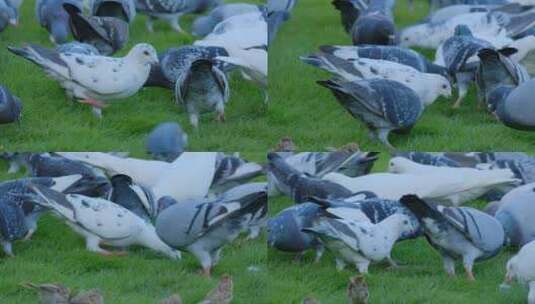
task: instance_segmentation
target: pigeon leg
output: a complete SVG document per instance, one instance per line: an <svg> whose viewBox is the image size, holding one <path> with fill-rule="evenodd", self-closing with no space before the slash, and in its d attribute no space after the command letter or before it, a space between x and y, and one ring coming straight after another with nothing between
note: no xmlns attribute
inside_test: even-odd
<svg viewBox="0 0 535 304"><path fill-rule="evenodd" d="M249 228L249 235L247 236L247 240L252 240L256 239L260 235L261 229L261 227L259 226L254 226Z"/></svg>
<svg viewBox="0 0 535 304"><path fill-rule="evenodd" d="M180 16L183 14L177 14L176 16L172 16L169 20L169 23L174 31L185 34L187 34L181 27L179 23Z"/></svg>
<svg viewBox="0 0 535 304"><path fill-rule="evenodd" d="M322 245L318 245L317 249L316 247L316 252L314 261L315 263L319 263L322 256L325 250L325 247Z"/></svg>
<svg viewBox="0 0 535 304"><path fill-rule="evenodd" d="M370 261L361 261L363 262L359 262L356 264L357 270L358 268L359 273L363 274L367 274L368 273L368 269L370 264Z"/></svg>
<svg viewBox="0 0 535 304"><path fill-rule="evenodd" d="M456 109L460 107L462 101L466 95L468 90L468 84L464 81L458 76L456 76L457 78L458 93L458 97L456 101L452 107Z"/></svg>
<svg viewBox="0 0 535 304"><path fill-rule="evenodd" d="M187 249L198 259L202 267L201 273L203 276L210 277L211 275L211 268L213 264L211 254L205 250L201 248L192 247Z"/></svg>
<svg viewBox="0 0 535 304"><path fill-rule="evenodd" d="M343 259L337 258L336 259L336 269L339 271L345 270L344 269L346 265L345 261L341 260Z"/></svg>
<svg viewBox="0 0 535 304"><path fill-rule="evenodd" d="M28 232L23 239L23 241L27 241L31 239L31 238L35 232L35 229L29 229Z"/></svg>
<svg viewBox="0 0 535 304"><path fill-rule="evenodd" d="M56 45L56 42L54 37L52 36L54 35L49 35L49 39L52 44Z"/></svg>
<svg viewBox="0 0 535 304"><path fill-rule="evenodd" d="M111 256L112 254L111 252L101 248L100 245L100 239L96 237L89 237L87 238L86 239L86 249L91 252L95 252L105 256Z"/></svg>
<svg viewBox="0 0 535 304"><path fill-rule="evenodd" d="M268 91L267 89L263 89L264 101L265 104L268 104L269 102L269 96Z"/></svg>
<svg viewBox="0 0 535 304"><path fill-rule="evenodd" d="M390 265L390 268L395 269L399 268L399 266L396 262L396 261L393 260L392 257L389 256L387 259Z"/></svg>
<svg viewBox="0 0 535 304"><path fill-rule="evenodd" d="M14 257L13 251L12 250L12 246L11 242L1 240L0 243L2 246L4 253L10 257Z"/></svg>
<svg viewBox="0 0 535 304"><path fill-rule="evenodd" d="M196 129L198 128L199 121L198 116L198 114L196 113L190 113L190 122L192 126Z"/></svg>
<svg viewBox="0 0 535 304"><path fill-rule="evenodd" d="M376 135L377 133L377 139L387 147L390 151L395 152L396 150L390 143L388 139L388 137L390 130L386 129L378 129Z"/></svg>
<svg viewBox="0 0 535 304"><path fill-rule="evenodd" d="M450 257L446 255L443 255L443 262L444 268L446 272L449 276L454 277L455 275L455 260Z"/></svg>
<svg viewBox="0 0 535 304"><path fill-rule="evenodd" d="M293 262L296 263L300 263L302 260L305 254L305 252L300 252L294 257Z"/></svg>
<svg viewBox="0 0 535 304"><path fill-rule="evenodd" d="M217 265L219 263L221 255L221 248L219 248L211 253L212 265L213 266Z"/></svg>
<svg viewBox="0 0 535 304"><path fill-rule="evenodd" d="M12 161L11 163L10 161L10 165L7 173L9 174L13 174L18 172L20 169L20 165L16 161Z"/></svg>
<svg viewBox="0 0 535 304"><path fill-rule="evenodd" d="M148 16L146 20L146 27L148 32L153 33L154 31L153 23L155 19L154 17L150 16Z"/></svg>

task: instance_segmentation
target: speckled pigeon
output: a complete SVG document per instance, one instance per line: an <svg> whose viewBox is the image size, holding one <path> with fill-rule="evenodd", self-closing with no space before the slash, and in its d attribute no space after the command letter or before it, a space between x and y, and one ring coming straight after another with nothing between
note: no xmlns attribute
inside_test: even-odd
<svg viewBox="0 0 535 304"><path fill-rule="evenodd" d="M472 269L474 262L490 259L500 252L505 242L505 234L502 225L493 217L476 209L467 207L452 207L434 206L413 195L408 195L401 198L400 202L408 208L420 221L427 240L442 256L446 272L450 275L455 275L455 260L462 259L465 270L469 280L475 280Z"/></svg>
<svg viewBox="0 0 535 304"><path fill-rule="evenodd" d="M20 121L23 106L19 98L15 96L4 86L0 85L0 124L5 124Z"/></svg>
<svg viewBox="0 0 535 304"><path fill-rule="evenodd" d="M423 110L422 102L413 90L398 82L390 80L380 79L369 79L365 80L349 82L336 80L320 81L317 83L330 89L333 93L340 104L355 118L363 121L373 134L384 144L394 151L394 147L389 143L388 138L390 131L408 131L414 126L421 115Z"/></svg>

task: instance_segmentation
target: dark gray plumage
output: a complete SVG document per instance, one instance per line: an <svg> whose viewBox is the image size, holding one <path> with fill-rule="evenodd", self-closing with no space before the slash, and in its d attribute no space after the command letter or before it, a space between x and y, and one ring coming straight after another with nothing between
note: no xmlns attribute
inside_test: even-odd
<svg viewBox="0 0 535 304"><path fill-rule="evenodd" d="M226 19L233 16L246 13L261 12L261 8L257 5L244 3L229 3L227 4L223 4L216 7L207 15L198 17L195 19L192 25L192 34L196 36L205 36L211 33L217 24Z"/></svg>
<svg viewBox="0 0 535 304"><path fill-rule="evenodd" d="M15 96L4 86L0 85L0 124L5 124L20 121L23 106L19 98Z"/></svg>
<svg viewBox="0 0 535 304"><path fill-rule="evenodd" d="M535 130L535 102L534 104L532 95L535 88L535 80L531 79L519 84L517 88L509 87L505 87L509 94L494 102L496 105L496 109L495 114L502 123L511 128L520 130L531 131Z"/></svg>
<svg viewBox="0 0 535 304"><path fill-rule="evenodd" d="M490 48L484 48L477 53L480 59L480 63L476 72L476 81L478 92L479 101L488 105L490 111L494 112L499 104L504 101L494 98L490 101L491 94L496 93L495 90L501 89L502 86L511 86L515 87L524 82L530 79L529 75L525 69L520 65L507 57L516 52L516 49L506 48L498 51ZM501 93L499 96L504 99L508 94Z"/></svg>
<svg viewBox="0 0 535 304"><path fill-rule="evenodd" d="M215 199L207 199L196 201L182 202L178 204L174 204L164 209L157 217L155 226L158 236L167 244L173 248L186 250L193 254L201 263L204 274L209 276L213 267L219 262L222 247L236 239L243 230L247 229L259 211L267 210L267 194L264 187L260 190L256 187L247 187L242 191L229 190L230 194L225 193Z"/></svg>
<svg viewBox="0 0 535 304"><path fill-rule="evenodd" d="M496 218L503 226L508 239L509 244L520 247L534 240L535 240L535 225L533 225L533 219L535 216L535 183L532 183L516 188L506 194L500 201L500 206L495 215Z"/></svg>
<svg viewBox="0 0 535 304"><path fill-rule="evenodd" d="M89 44L77 42L75 41L76 42L71 42L59 45L55 48L58 53L72 53L76 54L93 55L100 55L99 51L93 46Z"/></svg>
<svg viewBox="0 0 535 304"><path fill-rule="evenodd" d="M188 136L182 129L178 123L172 122L161 123L154 128L148 136L146 142L146 148L148 152L154 159L168 162L172 162L184 152L186 148L188 140Z"/></svg>
<svg viewBox="0 0 535 304"><path fill-rule="evenodd" d="M397 46L385 45L371 45L349 46L332 46L326 45L324 46L320 46L320 50L324 53L330 54L349 61L353 61L359 58L366 58L390 61L410 66L421 72L428 73L438 74L449 78L449 74L446 68L431 62L423 55L409 48Z"/></svg>
<svg viewBox="0 0 535 304"><path fill-rule="evenodd" d="M341 22L346 32L350 34L353 25L359 17L360 13L359 7L364 7L366 4L366 2L359 0L333 0L332 3L335 8L340 11Z"/></svg>
<svg viewBox="0 0 535 304"><path fill-rule="evenodd" d="M80 42L92 45L103 55L111 55L124 47L128 40L129 36L129 32L128 23L120 18L112 17L84 16L80 13L70 4L64 4L65 10L69 13L70 19L70 27L74 38Z"/></svg>
<svg viewBox="0 0 535 304"><path fill-rule="evenodd" d="M215 194L221 193L226 191L233 187L236 187L264 174L264 168L260 165L256 163L248 161L239 157L239 155L226 155L223 153L218 153L216 160L216 168L210 189L210 193Z"/></svg>
<svg viewBox="0 0 535 304"><path fill-rule="evenodd" d="M460 167L459 163L445 156L441 155L435 155L430 153L422 152L401 152L396 154L396 156L404 157L418 163L425 165L439 166L452 167Z"/></svg>
<svg viewBox="0 0 535 304"><path fill-rule="evenodd" d="M165 88L174 89L175 83L179 76L187 72L193 62L202 59L211 60L219 56L229 56L224 48L218 47L192 46L183 46L176 48L171 48L159 54L159 64L152 66L150 74L145 86L150 87L156 86ZM228 64L219 62L213 62L214 65L226 72L231 69Z"/></svg>
<svg viewBox="0 0 535 304"><path fill-rule="evenodd" d="M28 234L28 228L25 223L23 210L19 207L12 203L3 199L0 199L0 243L5 253L10 256L14 256L12 248L11 242L22 239Z"/></svg>
<svg viewBox="0 0 535 304"><path fill-rule="evenodd" d="M82 13L83 9L83 4L81 0L38 0L36 3L36 15L40 25L46 29L50 34L50 40L56 44L62 44L67 42L71 33L69 25L69 15L62 6L66 3L70 3L72 9L77 11L78 13Z"/></svg>
<svg viewBox="0 0 535 304"><path fill-rule="evenodd" d="M408 131L415 125L423 110L422 102L413 90L398 82L384 79L372 79L349 82L332 79L327 81L318 81L319 84L330 89L340 104L355 118L363 121L373 134L384 144L391 149L395 149L388 140L389 131Z"/></svg>
<svg viewBox="0 0 535 304"><path fill-rule="evenodd" d="M134 183L131 177L121 174L111 177L111 183L112 187L108 197L109 200L131 211L141 218L149 222L156 216L158 212L153 196L149 190L141 186Z"/></svg>
<svg viewBox="0 0 535 304"><path fill-rule="evenodd" d="M230 96L230 90L226 74L213 64L210 60L201 59L193 62L184 74L180 75L176 81L175 88L175 98L177 105L183 105L189 115L191 124L196 128L198 127L199 115L204 112L210 112L215 111L217 114L216 119L221 122L224 122L224 107Z"/></svg>
<svg viewBox="0 0 535 304"><path fill-rule="evenodd" d="M351 191L338 184L317 178L312 177L300 172L289 165L286 162L282 157L276 153L268 153L268 176L281 192L288 196L298 204L307 201L310 197L327 198L344 198L352 195Z"/></svg>
<svg viewBox="0 0 535 304"><path fill-rule="evenodd" d="M505 241L505 234L502 225L493 217L476 209L465 207L452 207L434 206L422 200L414 195L406 195L401 198L400 202L405 206L419 219L427 239L431 246L438 250L443 258L444 266L449 275L455 275L455 260L462 259L467 275L470 280L475 280L472 270L474 262L489 259L497 255L501 250Z"/></svg>
<svg viewBox="0 0 535 304"><path fill-rule="evenodd" d="M90 11L92 16L107 17L111 17L120 19L130 24L134 20L136 13L136 8L134 0L91 0L90 5Z"/></svg>

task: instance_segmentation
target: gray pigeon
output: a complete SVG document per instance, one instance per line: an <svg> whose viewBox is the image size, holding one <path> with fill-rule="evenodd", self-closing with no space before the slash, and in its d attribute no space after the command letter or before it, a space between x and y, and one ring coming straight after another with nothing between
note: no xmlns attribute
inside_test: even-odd
<svg viewBox="0 0 535 304"><path fill-rule="evenodd" d="M92 16L105 17L111 17L120 19L130 24L134 19L136 15L136 8L134 0L90 0L90 11Z"/></svg>
<svg viewBox="0 0 535 304"><path fill-rule="evenodd" d="M327 81L318 81L319 84L330 89L340 104L355 118L363 121L377 139L391 149L396 149L389 143L388 136L391 131L408 131L414 126L421 115L423 110L420 99L413 90L398 82L384 79L372 79L349 82L332 79Z"/></svg>
<svg viewBox="0 0 535 304"><path fill-rule="evenodd" d="M399 46L385 45L371 45L349 46L335 46L325 45L320 47L321 52L333 55L340 58L350 61L354 61L360 58L365 58L390 61L410 66L421 72L441 75L445 77L449 77L449 73L445 67L432 63L423 55L409 48Z"/></svg>
<svg viewBox="0 0 535 304"><path fill-rule="evenodd" d="M62 44L67 42L71 33L69 25L69 15L62 6L66 3L69 3L71 8L81 14L83 10L83 2L80 0L38 0L36 3L36 15L40 25L46 29L50 34L50 41L55 44Z"/></svg>
<svg viewBox="0 0 535 304"><path fill-rule="evenodd" d="M526 184L530 183L535 182L535 158L529 157L523 159L502 159L496 160L491 163L483 165L478 165L481 167L488 166L489 169L503 169L507 168L511 170L514 174L516 178L522 181L522 184Z"/></svg>
<svg viewBox="0 0 535 304"><path fill-rule="evenodd" d="M450 167L460 167L458 162L443 155L437 155L429 153L423 152L400 152L395 154L398 156L404 157L418 163L425 165L429 165L443 167L441 166Z"/></svg>
<svg viewBox="0 0 535 304"><path fill-rule="evenodd" d="M292 206L283 210L268 221L268 246L284 252L293 252L298 253L298 258L302 256L306 251L313 249L316 251L316 261L319 261L324 251L324 248L317 238L312 234L302 231L303 228L312 225L313 220L317 218L322 213L322 209L318 204L306 202L302 204Z"/></svg>
<svg viewBox="0 0 535 304"><path fill-rule="evenodd" d="M178 123L172 122L161 123L154 128L148 136L146 142L146 148L148 152L154 159L168 162L172 162L177 158L185 151L188 141L188 136L182 129Z"/></svg>
<svg viewBox="0 0 535 304"><path fill-rule="evenodd" d="M447 207L431 205L414 195L406 195L401 198L400 202L410 210L419 220L429 243L442 255L446 272L451 276L455 275L455 260L462 259L465 270L469 280L475 280L472 270L474 262L489 259L497 255L501 250L505 242L505 234L502 225L493 217L476 209L468 207Z"/></svg>
<svg viewBox="0 0 535 304"><path fill-rule="evenodd" d="M231 155L226 155L223 153L218 153L216 160L216 168L210 189L210 194L218 194L226 191L231 188L236 187L264 174L264 168L259 164L242 159L237 154Z"/></svg>
<svg viewBox="0 0 535 304"><path fill-rule="evenodd" d="M535 104L533 103L531 94L533 89L535 89L535 80L531 79L526 81L509 91L509 94L505 97L496 102L496 107L495 114L500 121L507 126L519 130L531 131L535 130Z"/></svg>
<svg viewBox="0 0 535 304"><path fill-rule="evenodd" d="M0 197L0 245L2 246L4 253L10 256L14 256L12 248L12 242L18 240L24 239L28 234L29 230L25 222L25 217L22 208Z"/></svg>
<svg viewBox="0 0 535 304"><path fill-rule="evenodd" d="M187 72L193 62L200 59L212 60L216 57L221 56L228 56L227 52L223 47L199 46L188 45L175 48L170 48L159 54L159 63L152 66L150 75L145 85L147 87L158 87L174 89L175 83L179 76ZM226 72L230 70L229 64L218 62L213 62L219 69Z"/></svg>
<svg viewBox="0 0 535 304"><path fill-rule="evenodd" d="M0 0L0 32L2 32L8 25L17 26L18 26L18 22L19 16L18 9L12 5L11 4L9 0Z"/></svg>
<svg viewBox="0 0 535 304"><path fill-rule="evenodd" d="M257 12L261 12L261 7L257 5L250 4L244 3L230 3L226 4L223 4L214 8L209 14L205 16L201 16L195 19L192 25L192 34L196 36L205 36L211 33L217 24L226 19L233 16L246 13Z"/></svg>
<svg viewBox="0 0 535 304"><path fill-rule="evenodd" d="M474 78L475 69L477 69L477 65L471 67L467 64L468 60L477 54L480 49L487 48L493 48L492 44L484 40L480 39L474 37L470 29L465 25L458 25L455 29L454 35L446 40L439 49L442 51L442 56L449 73L456 81L458 89L458 98L452 107L458 108L468 91L469 84Z"/></svg>
<svg viewBox="0 0 535 304"><path fill-rule="evenodd" d="M61 44L56 47L56 51L59 53L70 53L74 54L93 55L100 55L99 51L92 45L84 43L82 43L74 41L75 42L64 43L66 44Z"/></svg>
<svg viewBox="0 0 535 304"><path fill-rule="evenodd" d="M503 225L509 244L520 247L534 240L535 240L535 225L533 225L533 219L535 215L535 183L530 183L514 189L507 193L500 201L500 206L495 215L496 219Z"/></svg>
<svg viewBox="0 0 535 304"><path fill-rule="evenodd" d="M507 57L508 56L515 53L517 49L505 48L500 51L488 48L480 49L477 56L481 59L476 72L476 83L478 90L479 101L486 104L491 112L495 112L497 105L508 95L508 91L522 83L530 79L529 75L525 69L520 65ZM495 94L498 94L498 99ZM505 87L505 93L503 91Z"/></svg>
<svg viewBox="0 0 535 304"><path fill-rule="evenodd" d="M193 62L189 68L184 74L180 75L175 84L175 98L177 105L183 105L189 115L190 121L193 127L197 128L199 123L199 113L216 111L217 115L216 120L224 123L224 107L230 96L230 90L226 74L214 65L210 60L201 59Z"/></svg>
<svg viewBox="0 0 535 304"><path fill-rule="evenodd" d="M273 152L268 154L268 179L273 184L284 194L291 198L297 204L305 202L311 197L326 198L342 198L349 197L352 193L350 190L336 183L309 176L297 170L289 165L279 154Z"/></svg>
<svg viewBox="0 0 535 304"><path fill-rule="evenodd" d="M0 85L0 124L5 124L20 121L22 109L22 104L19 98L15 96L5 87Z"/></svg>
<svg viewBox="0 0 535 304"><path fill-rule="evenodd" d="M355 23L358 18L360 14L360 7L366 7L367 1L361 0L332 0L332 4L336 9L340 11L341 22L346 32L350 33L354 23Z"/></svg>
<svg viewBox="0 0 535 304"><path fill-rule="evenodd" d="M123 174L119 174L112 177L111 180L112 188L108 195L108 199L113 202L129 210L141 218L149 222L157 215L157 208L152 193L148 189L134 183L131 177Z"/></svg>
<svg viewBox="0 0 535 304"><path fill-rule="evenodd" d="M128 23L120 18L110 17L86 16L77 11L75 7L67 3L68 4L64 4L64 8L68 13L70 17L70 27L74 38L80 42L89 44L95 47L101 55L111 55L124 47L128 40L129 36L129 30Z"/></svg>
<svg viewBox="0 0 535 304"><path fill-rule="evenodd" d="M186 201L174 204L162 210L158 216L155 225L157 234L165 243L174 248L189 251L200 261L204 275L210 276L212 268L219 262L222 247L236 239L240 233L249 227L250 221L258 211L263 210L267 207L267 194L265 190L259 191L253 187L251 192L241 191L239 196L232 195L228 197L224 194L215 199L206 199L198 201Z"/></svg>

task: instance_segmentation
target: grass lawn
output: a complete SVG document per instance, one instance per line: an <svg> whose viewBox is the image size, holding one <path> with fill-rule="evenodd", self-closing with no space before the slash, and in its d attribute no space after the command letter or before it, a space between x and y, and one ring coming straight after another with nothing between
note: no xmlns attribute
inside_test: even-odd
<svg viewBox="0 0 535 304"><path fill-rule="evenodd" d="M130 248L128 257L105 257L86 251L84 240L53 215L46 215L40 220L38 229L31 241L14 243L15 258L7 258L0 252L0 304L37 303L37 295L32 291L19 286L20 282L60 282L71 288L84 289L98 288L102 291L106 303L117 304L156 304L161 299L177 292L181 295L185 303L197 303L216 285L221 274L227 273L232 275L234 282L234 304L265 303L267 278L266 241L263 236L251 242L241 238L223 249L221 263L214 268L213 279L207 279L197 274L200 267L196 259L188 253L183 253L183 260L173 261L144 248ZM15 178L6 174L7 164L0 161L0 181ZM250 153L243 155L253 161L263 161L265 154ZM254 266L256 271L247 270L250 266Z"/></svg>
<svg viewBox="0 0 535 304"><path fill-rule="evenodd" d="M516 284L507 294L500 293L499 288L505 274L505 263L516 251L512 249L504 251L497 257L475 265L474 270L476 282L471 282L466 279L462 265L457 265L457 277L452 279L448 277L443 269L440 255L422 238L402 242L395 246L392 256L402 266L398 269L389 269L388 263L372 264L366 277L369 286L370 303L431 303L435 304L462 303L525 303L528 291ZM309 251L302 262L294 261L294 254L281 252L274 249L268 249L269 280L268 291L271 303L298 303L308 296L313 296L324 304L346 303L346 287L350 277L356 275L356 270L349 265L341 273L336 270L333 255L327 250L319 263L314 263L314 253ZM294 203L289 199L280 197L270 200L270 213L274 215ZM385 171L388 158L383 155L376 165L375 171ZM484 206L483 202L473 202L472 206Z"/></svg>
<svg viewBox="0 0 535 304"><path fill-rule="evenodd" d="M269 141L270 127L261 90L251 83L243 80L237 72L231 75L231 97L226 109L226 121L223 125L213 121L214 115L207 114L201 118L200 127L197 132L192 129L184 110L174 103L173 91L157 88L147 88L130 98L116 102L103 111L103 119L99 120L93 115L90 107L80 104L72 104L57 83L49 78L35 65L8 52L6 48L9 45L19 46L29 42L51 47L46 29L40 27L35 17L34 0L24 1L21 13L20 25L16 28L10 27L0 34L0 84L7 86L14 94L20 97L24 105L23 115L21 124L0 125L0 150L15 151L120 151L143 151L145 137L155 125L164 121L178 121L189 135L189 149L193 151L266 151L265 147L272 145L276 140ZM145 16L138 14L130 29L130 38L128 44L118 55L124 55L133 45L143 42L151 43L159 52L167 48L190 44L194 41L194 37L173 32L166 22L155 23L155 33L149 33L145 27ZM189 30L194 17L190 15L182 18L182 24L185 30ZM262 3L262 0L244 0L240 2Z"/></svg>
<svg viewBox="0 0 535 304"><path fill-rule="evenodd" d="M356 141L367 150L384 150L383 146L368 137L367 129L349 115L336 101L330 91L316 84L317 80L329 79L330 74L303 63L297 57L318 51L319 45L351 45L351 39L341 25L339 13L328 0L307 0L298 2L290 21L284 25L270 49L269 55L271 107L268 115L276 122L272 127L274 132L280 136L291 135L297 145L309 151L323 150L327 146L339 146ZM489 150L512 151L530 151L534 148L535 134L511 129L504 126L483 110L477 109L475 88L473 88L459 110L450 109L454 100L439 99L427 109L409 135L390 134L391 143L398 149L408 151L485 151ZM398 0L395 15L399 29L416 22L428 14L427 1L417 1L415 11L409 12L405 0ZM434 55L434 51L428 49L423 53L431 59Z"/></svg>

